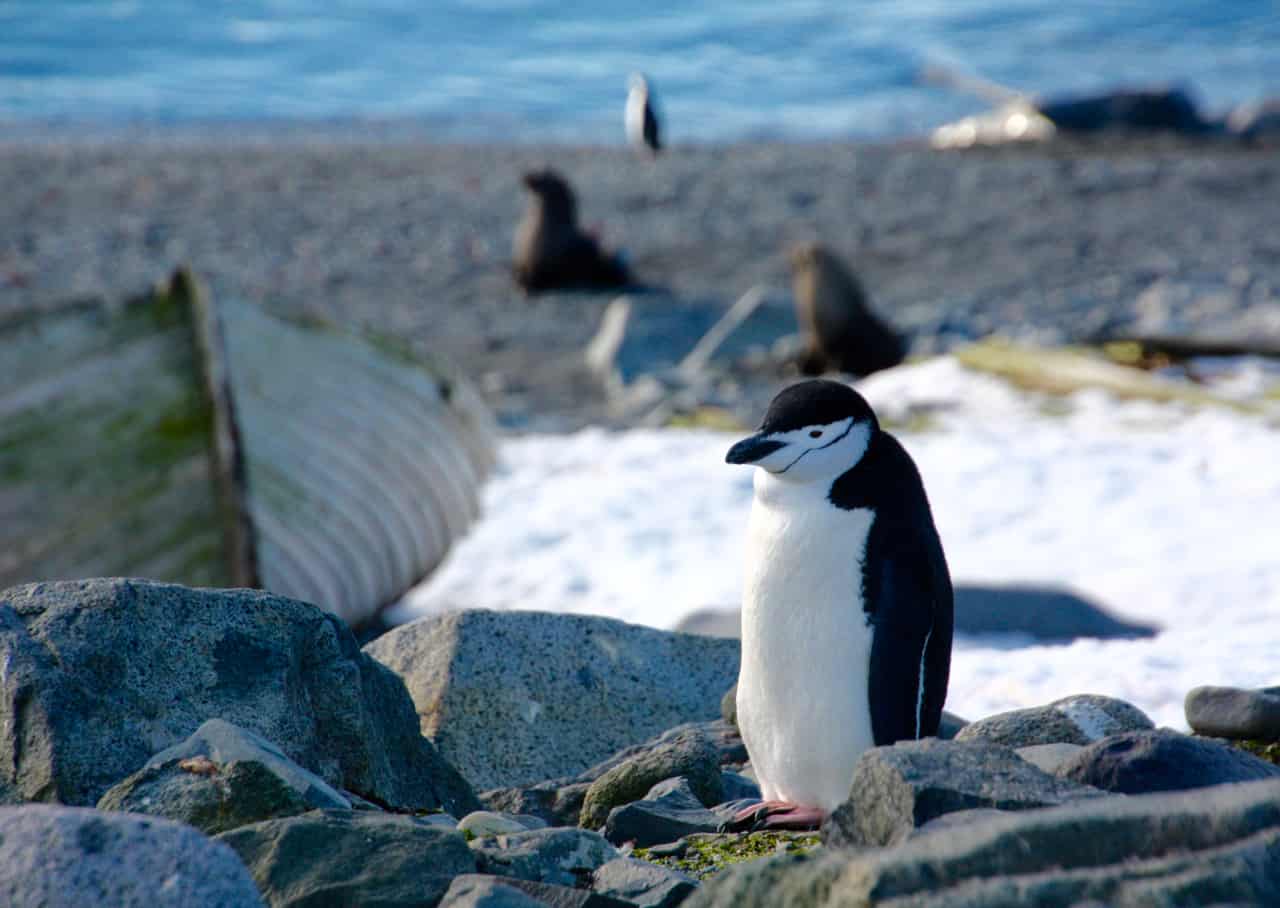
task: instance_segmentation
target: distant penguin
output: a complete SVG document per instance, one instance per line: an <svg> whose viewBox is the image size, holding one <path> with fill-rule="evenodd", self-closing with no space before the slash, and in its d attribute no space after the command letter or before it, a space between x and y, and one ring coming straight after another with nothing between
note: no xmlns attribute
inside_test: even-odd
<svg viewBox="0 0 1280 908"><path fill-rule="evenodd" d="M629 91L625 111L625 126L628 139L635 148L645 150L654 157L661 149L660 130L655 108L655 99L645 76L639 72L630 74L629 83Z"/></svg>
<svg viewBox="0 0 1280 908"><path fill-rule="evenodd" d="M832 369L861 376L900 364L905 356L906 346L902 338L870 309L864 290L858 280L836 255L819 243L810 242L796 245L789 254L793 277L793 290L797 319L806 337L807 348L800 365L805 374L815 375Z"/></svg>
<svg viewBox="0 0 1280 908"><path fill-rule="evenodd" d="M515 281L528 292L557 288L597 288L626 286L630 279L626 268L617 258L602 251L595 239L583 232L578 226L575 196L567 181L551 169L524 173L523 182L531 195L530 203L516 230L513 245L513 269Z"/></svg>
<svg viewBox="0 0 1280 908"><path fill-rule="evenodd" d="M737 712L739 727L765 800L735 817L737 827L809 828L816 825L848 796L855 763L867 748L937 735L948 683L953 627L953 593L948 568L920 476L910 456L893 436L882 430L869 404L849 386L828 380L810 380L787 387L774 398L757 433L732 446L726 462L755 465L754 498L748 525Z"/></svg>

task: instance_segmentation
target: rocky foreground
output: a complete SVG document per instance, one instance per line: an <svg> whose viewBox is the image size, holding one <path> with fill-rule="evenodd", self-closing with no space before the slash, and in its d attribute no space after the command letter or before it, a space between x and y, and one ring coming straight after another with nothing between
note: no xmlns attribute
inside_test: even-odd
<svg viewBox="0 0 1280 908"><path fill-rule="evenodd" d="M738 642L626 625L609 619L534 613L457 612L393 630L361 649L346 626L317 607L256 591L199 590L138 580L105 579L29 585L0 592L0 814L0 902L6 905L231 906L828 906L1273 905L1280 890L1280 766L1247 751L1274 757L1280 737L1280 690L1195 689L1187 698L1188 722L1205 737L1157 728L1131 704L1090 693L969 723L950 717L946 740L930 739L873 749L858 763L847 800L816 835L720 834L723 819L759 796L741 740L720 705L737 674Z"/></svg>

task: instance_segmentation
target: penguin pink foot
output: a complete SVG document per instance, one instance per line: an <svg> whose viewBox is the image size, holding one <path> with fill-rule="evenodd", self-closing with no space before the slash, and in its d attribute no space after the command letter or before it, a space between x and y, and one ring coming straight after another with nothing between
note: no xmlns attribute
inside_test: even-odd
<svg viewBox="0 0 1280 908"><path fill-rule="evenodd" d="M826 817L827 812L816 806L802 805L780 800L771 800L757 803L738 811L724 827L724 831L733 832L747 832L765 830L813 830L818 828Z"/></svg>

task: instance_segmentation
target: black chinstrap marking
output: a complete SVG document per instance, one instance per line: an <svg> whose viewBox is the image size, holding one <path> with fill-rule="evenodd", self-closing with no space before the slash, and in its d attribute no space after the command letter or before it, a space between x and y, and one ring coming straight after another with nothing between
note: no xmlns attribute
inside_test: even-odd
<svg viewBox="0 0 1280 908"><path fill-rule="evenodd" d="M779 475L786 472L802 459L810 453L828 448L836 444L847 436L855 426L860 425L856 420L847 427L845 431L828 443L815 448L809 448L804 451L786 467L782 470L778 471Z"/></svg>

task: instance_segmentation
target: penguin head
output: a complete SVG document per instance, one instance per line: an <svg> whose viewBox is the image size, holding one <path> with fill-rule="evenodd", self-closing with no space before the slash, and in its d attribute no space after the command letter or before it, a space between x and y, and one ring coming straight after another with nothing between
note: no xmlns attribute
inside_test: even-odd
<svg viewBox="0 0 1280 908"><path fill-rule="evenodd" d="M570 222L576 217L576 200L572 189L567 181L558 173L550 168L525 172L521 178L525 186L542 205L544 210L550 215L554 216L558 215Z"/></svg>
<svg viewBox="0 0 1280 908"><path fill-rule="evenodd" d="M647 97L648 91L648 84L647 79L643 73L637 71L630 74L628 80L629 91L638 93Z"/></svg>
<svg viewBox="0 0 1280 908"><path fill-rule="evenodd" d="M782 481L801 483L833 479L850 469L864 454L879 426L871 407L859 393L847 385L829 380L810 380L788 386L774 398L757 433L736 443L726 454L726 463L757 465Z"/></svg>

